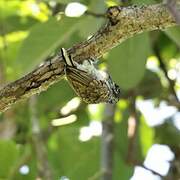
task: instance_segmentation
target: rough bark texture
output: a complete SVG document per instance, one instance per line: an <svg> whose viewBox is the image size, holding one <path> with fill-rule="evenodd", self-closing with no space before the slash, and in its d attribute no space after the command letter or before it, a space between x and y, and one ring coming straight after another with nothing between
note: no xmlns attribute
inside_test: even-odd
<svg viewBox="0 0 180 180"><path fill-rule="evenodd" d="M180 0L167 0L167 7L175 19L178 24L180 25L180 6L179 8L180 4Z"/></svg>
<svg viewBox="0 0 180 180"><path fill-rule="evenodd" d="M136 34L141 33L145 31L149 31L159 29L163 29L176 24L174 19L169 12L164 4L158 4L154 5L137 7L136 6L124 7L115 6L108 9L107 14L107 23L95 34L88 40L74 46L68 50L76 62L81 62L85 59L92 57L98 58L111 49L116 46L120 43ZM62 78L64 74L63 69L63 64L62 60L61 55L57 55L52 58L48 60L42 65L37 68L36 69L20 79L16 81L11 83L0 90L0 111L4 111L10 107L13 104L20 100L27 98L31 96L47 89L51 85L57 82Z"/></svg>

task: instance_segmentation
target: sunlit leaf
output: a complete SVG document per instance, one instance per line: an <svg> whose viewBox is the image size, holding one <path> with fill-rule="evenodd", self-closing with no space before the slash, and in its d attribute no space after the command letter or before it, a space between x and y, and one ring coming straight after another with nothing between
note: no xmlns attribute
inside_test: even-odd
<svg viewBox="0 0 180 180"><path fill-rule="evenodd" d="M148 34L143 34L139 35L129 39L118 46L111 51L108 57L108 66L114 80L119 84L122 89L127 89L125 90L132 88L138 84L143 77L145 70L145 66L146 60L150 51Z"/></svg>
<svg viewBox="0 0 180 180"><path fill-rule="evenodd" d="M1 0L0 3L0 13L1 11L0 15L0 19L3 19L9 16L11 16L17 14L17 10L18 10L20 6L20 2L17 0L16 1L14 0L13 1Z"/></svg>
<svg viewBox="0 0 180 180"><path fill-rule="evenodd" d="M47 22L43 23L37 25L32 28L29 35L25 40L23 43L18 56L17 59L19 67L25 72L41 62L43 60L56 48L61 44L64 43L77 28L78 20L75 18L67 18L65 17L58 21L54 18L49 19Z"/></svg>
<svg viewBox="0 0 180 180"><path fill-rule="evenodd" d="M19 69L16 68L17 66L15 59L17 57L18 51L21 45L22 41L26 36L27 33L23 31L18 31L16 32L10 33L3 37L0 36L0 58L6 65L6 69L5 73L6 77L7 80L11 80L11 81L16 79L20 73Z"/></svg>
<svg viewBox="0 0 180 180"><path fill-rule="evenodd" d="M140 143L142 150L142 152L145 158L147 152L154 142L154 130L153 128L148 126L145 121L144 119L145 118L141 116L140 119L139 129L140 139L141 145Z"/></svg>

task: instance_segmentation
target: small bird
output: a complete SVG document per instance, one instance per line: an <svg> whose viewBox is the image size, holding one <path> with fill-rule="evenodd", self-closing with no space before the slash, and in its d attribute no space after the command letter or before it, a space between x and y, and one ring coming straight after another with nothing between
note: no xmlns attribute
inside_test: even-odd
<svg viewBox="0 0 180 180"><path fill-rule="evenodd" d="M96 69L93 63L94 60L92 58L87 60L84 60L82 65L72 60L71 55L68 56L67 51L63 48L61 48L61 51L62 57L65 63L65 67L64 69L66 77L70 85L74 90L77 95L85 102L89 104L95 104L103 102L107 103L114 104L118 102L120 98L120 89L118 85L113 82L110 76L110 75L103 71Z"/></svg>

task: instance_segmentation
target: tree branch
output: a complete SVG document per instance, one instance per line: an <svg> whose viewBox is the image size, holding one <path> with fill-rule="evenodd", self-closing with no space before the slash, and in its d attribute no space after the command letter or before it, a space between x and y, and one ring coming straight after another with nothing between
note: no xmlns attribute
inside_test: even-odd
<svg viewBox="0 0 180 180"><path fill-rule="evenodd" d="M41 179L49 180L53 179L52 176L51 167L50 169L48 161L47 152L45 146L45 144L42 138L42 135L39 123L39 121L37 113L37 98L36 96L32 96L30 99L29 104L31 115L32 133L32 142L34 146L35 151L37 160L37 175L39 179L43 178Z"/></svg>
<svg viewBox="0 0 180 180"><path fill-rule="evenodd" d="M107 12L107 22L104 27L103 27L89 39L83 42L73 46L72 48L68 49L68 53L71 54L75 61L80 62L87 58L92 57L98 58L111 49L116 46L120 43L136 34L143 33L141 32L165 28L176 25L174 18L172 16L164 4L158 4L154 5L137 7L133 6L127 7L122 7L118 6L110 7ZM41 91L45 91L48 87L62 79L64 74L63 67L63 63L61 55L57 54L52 58L48 60L42 65L37 68L25 76L16 81L11 83L0 90L0 111L4 111L10 107L13 104L23 99L28 98L34 94L40 93Z"/></svg>
<svg viewBox="0 0 180 180"><path fill-rule="evenodd" d="M144 165L142 165L140 166L149 171L155 175L156 175L162 178L163 180L164 176L163 176L157 172L149 168Z"/></svg>
<svg viewBox="0 0 180 180"><path fill-rule="evenodd" d="M176 7L178 7L178 2L180 5L180 0L167 0L167 7L171 13L174 17L177 23L180 24L180 9Z"/></svg>
<svg viewBox="0 0 180 180"><path fill-rule="evenodd" d="M128 120L128 141L129 139L128 146L127 159L127 163L130 165L136 165L137 163L137 139L139 124L139 120L137 111L136 106L136 95L135 97L134 92L133 91L130 99L129 98L130 105L129 103L130 116Z"/></svg>

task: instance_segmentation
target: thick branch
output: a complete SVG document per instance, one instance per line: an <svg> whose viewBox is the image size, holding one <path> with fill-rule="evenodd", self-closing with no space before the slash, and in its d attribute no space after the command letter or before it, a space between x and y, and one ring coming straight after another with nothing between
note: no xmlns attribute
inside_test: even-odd
<svg viewBox="0 0 180 180"><path fill-rule="evenodd" d="M102 28L88 40L74 46L67 51L71 54L75 61L80 62L90 57L99 57L128 38L132 37L133 35L141 33L145 31L149 31L157 29L167 28L167 27L175 25L175 21L167 9L165 5L161 4L137 7L133 6L129 7L121 7L117 6L109 8L107 12L107 17L108 19L106 25ZM11 105L20 100L26 98L45 90L51 85L55 83L61 79L64 75L63 68L63 64L61 56L57 55L56 56L47 61L42 65L30 73L20 79L16 81L11 83L0 90L0 111L4 111L10 107Z"/></svg>

